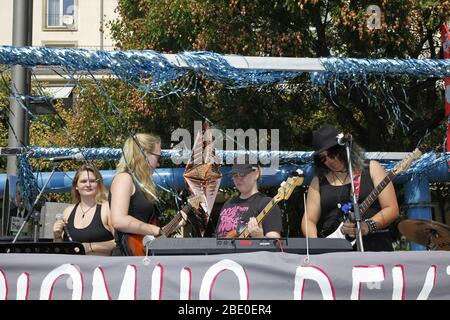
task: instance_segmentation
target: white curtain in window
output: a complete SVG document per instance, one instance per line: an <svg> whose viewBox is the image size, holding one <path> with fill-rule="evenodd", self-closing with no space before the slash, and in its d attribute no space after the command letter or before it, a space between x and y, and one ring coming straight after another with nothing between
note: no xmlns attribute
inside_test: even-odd
<svg viewBox="0 0 450 320"><path fill-rule="evenodd" d="M61 24L61 1L59 0L48 0L47 5L48 25L49 26L60 26Z"/></svg>

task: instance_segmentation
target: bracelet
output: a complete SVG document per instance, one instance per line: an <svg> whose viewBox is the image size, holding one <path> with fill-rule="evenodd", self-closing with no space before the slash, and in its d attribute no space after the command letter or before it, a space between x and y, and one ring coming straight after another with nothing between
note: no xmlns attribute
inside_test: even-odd
<svg viewBox="0 0 450 320"><path fill-rule="evenodd" d="M92 247L92 243L89 243L90 251L93 252L94 252L93 248Z"/></svg>
<svg viewBox="0 0 450 320"><path fill-rule="evenodd" d="M374 220L370 219L366 219L364 222L367 224L368 228L368 232L369 234L376 233L378 229L378 228Z"/></svg>

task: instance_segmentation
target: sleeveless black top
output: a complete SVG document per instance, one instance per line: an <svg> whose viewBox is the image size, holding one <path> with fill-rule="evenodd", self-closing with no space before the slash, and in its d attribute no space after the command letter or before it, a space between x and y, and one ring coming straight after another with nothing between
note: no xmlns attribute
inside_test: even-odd
<svg viewBox="0 0 450 320"><path fill-rule="evenodd" d="M107 241L115 239L114 238L111 232L105 228L101 219L101 204L97 204L95 212L91 222L87 227L79 229L74 227L74 221L75 213L79 204L76 204L69 216L66 228L71 237L73 241L80 242L100 242ZM64 239L67 240L67 235L65 235Z"/></svg>
<svg viewBox="0 0 450 320"><path fill-rule="evenodd" d="M137 219L146 223L150 223L158 226L158 212L155 207L155 204L150 202L145 196L143 192L136 182L133 182L135 187L135 193L131 196L129 206L128 215L132 216ZM116 249L113 255L127 255L122 241L123 236L128 234L118 231L116 233L116 242L121 251L118 253ZM112 196L111 192L109 192L109 200L110 206Z"/></svg>
<svg viewBox="0 0 450 320"><path fill-rule="evenodd" d="M337 186L330 185L328 179L324 176L319 179L321 214L318 224L317 229L320 237L325 237L334 232L343 220L343 212L338 206L338 204L342 205L351 202L350 189L351 191L351 183L345 185ZM392 251L393 249L389 234L389 232L382 232L363 236L363 242L364 250L373 251ZM374 187L370 174L369 162L367 160L363 168L360 181L360 192L358 202L361 204L372 191ZM377 199L368 210L364 214L361 220L369 219L382 209Z"/></svg>

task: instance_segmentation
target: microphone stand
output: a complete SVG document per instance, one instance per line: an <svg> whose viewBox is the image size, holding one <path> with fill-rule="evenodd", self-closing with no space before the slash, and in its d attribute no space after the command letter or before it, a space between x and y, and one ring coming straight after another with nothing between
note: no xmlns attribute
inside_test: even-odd
<svg viewBox="0 0 450 320"><path fill-rule="evenodd" d="M12 242L14 244L17 240L25 225L30 219L32 216L33 218L34 229L33 240L35 242L37 242L38 238L38 232L40 220L40 210L36 210L36 208L38 204L43 193L59 165L59 162L55 162L54 161L52 170L50 175L43 187L42 187L31 208L29 211L17 233Z"/></svg>
<svg viewBox="0 0 450 320"><path fill-rule="evenodd" d="M356 198L352 166L351 161L350 150L352 141L350 138L349 140L345 142L345 146L346 150L348 165L348 172L350 177L351 185L351 192L354 211L354 215L356 223L356 238L357 250L361 252L364 252L363 241L362 243L361 224L361 217L359 209L359 206Z"/></svg>

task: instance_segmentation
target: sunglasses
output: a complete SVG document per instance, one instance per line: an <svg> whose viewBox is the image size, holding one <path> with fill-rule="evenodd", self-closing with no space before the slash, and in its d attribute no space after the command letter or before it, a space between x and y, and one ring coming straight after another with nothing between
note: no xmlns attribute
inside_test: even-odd
<svg viewBox="0 0 450 320"><path fill-rule="evenodd" d="M147 152L156 157L156 158L159 163L162 157L161 154L157 154L150 151L147 151Z"/></svg>
<svg viewBox="0 0 450 320"><path fill-rule="evenodd" d="M253 171L242 173L233 173L232 176L233 178L237 178L238 176L242 178L246 176L250 173L255 171L256 170L251 170Z"/></svg>

